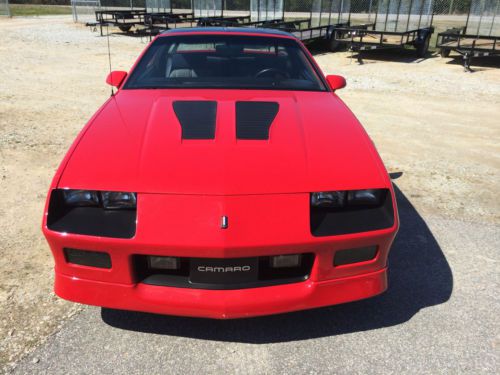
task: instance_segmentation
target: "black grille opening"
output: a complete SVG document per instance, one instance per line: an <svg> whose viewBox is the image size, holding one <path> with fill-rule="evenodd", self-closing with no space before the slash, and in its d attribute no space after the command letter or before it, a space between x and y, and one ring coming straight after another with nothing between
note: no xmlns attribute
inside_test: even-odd
<svg viewBox="0 0 500 375"><path fill-rule="evenodd" d="M135 278L137 282L153 285L203 289L240 289L261 287L305 281L309 278L314 261L314 254L306 253L301 255L301 264L297 267L271 268L270 256L265 256L249 258L180 258L180 268L175 270L152 269L148 266L147 255L135 255L132 260ZM199 266L212 269L208 272L199 272L194 268ZM251 267L244 271L242 267ZM236 272L232 270L239 267Z"/></svg>
<svg viewBox="0 0 500 375"><path fill-rule="evenodd" d="M381 199L381 204L377 206L356 206L339 208L319 207L314 207L310 205L310 228L312 235L317 237L339 235L378 230L392 227L394 224L394 214L392 198L389 190L384 190Z"/></svg>
<svg viewBox="0 0 500 375"><path fill-rule="evenodd" d="M236 133L238 139L259 140L265 140L269 139L269 130L279 110L279 104L275 102L236 102Z"/></svg>
<svg viewBox="0 0 500 375"><path fill-rule="evenodd" d="M64 248L63 250L66 262L74 264L93 267L111 269L111 259L109 254L104 252L92 251L77 249L68 248Z"/></svg>
<svg viewBox="0 0 500 375"><path fill-rule="evenodd" d="M215 139L215 129L217 106L217 102L213 101L175 101L173 104L173 108L182 128L182 139Z"/></svg>
<svg viewBox="0 0 500 375"><path fill-rule="evenodd" d="M311 270L313 264L314 258L314 254L307 253L303 255L302 253L300 266L296 267L272 268L271 266L270 257L259 257L259 279L264 280L276 280L292 278L301 278L307 275L308 276Z"/></svg>
<svg viewBox="0 0 500 375"><path fill-rule="evenodd" d="M139 281L153 275L162 275L181 276L185 277L189 275L189 258L179 258L180 262L179 269L171 270L173 269L151 269L148 260L148 256L144 255L134 255L132 258L134 273L136 281Z"/></svg>

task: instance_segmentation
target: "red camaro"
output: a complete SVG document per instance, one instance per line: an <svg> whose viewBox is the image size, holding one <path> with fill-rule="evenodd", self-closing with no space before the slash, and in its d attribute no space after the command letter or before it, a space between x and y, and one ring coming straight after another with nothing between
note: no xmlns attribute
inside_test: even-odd
<svg viewBox="0 0 500 375"><path fill-rule="evenodd" d="M43 230L55 258L55 292L63 299L111 308L210 318L237 318L279 313L342 303L374 296L387 289L387 256L398 228L396 201L391 182L376 149L359 122L334 92L346 85L342 76L324 76L309 53L297 39L284 32L254 29L197 28L172 30L159 35L147 48L129 73L112 71L106 82L119 88L89 121L70 149L54 177L46 203Z"/></svg>

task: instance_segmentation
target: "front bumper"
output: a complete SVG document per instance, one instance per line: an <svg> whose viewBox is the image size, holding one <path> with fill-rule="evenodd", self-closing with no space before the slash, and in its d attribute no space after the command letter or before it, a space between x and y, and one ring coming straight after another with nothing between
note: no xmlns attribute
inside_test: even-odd
<svg viewBox="0 0 500 375"><path fill-rule="evenodd" d="M43 229L55 259L56 271L55 293L61 297L76 302L105 307L165 314L226 319L272 314L337 304L366 298L379 294L387 288L386 267L388 253L398 227L396 208L394 225L390 228L368 232L324 237L312 237L309 227L309 200L307 194L287 194L244 196L192 196L140 194L138 198L137 231L133 239L120 239L70 234L50 231L44 221ZM150 285L141 282L134 273L133 262L134 255L157 255L183 257L230 258L279 255L293 253L314 253L314 261L308 280L281 285L231 290L213 290ZM71 248L106 252L111 256L112 268L104 269L76 265L66 262L62 248ZM333 261L336 251L358 248L377 245L377 255L373 260L335 267ZM229 228L220 229L220 218L223 214L229 217Z"/></svg>
<svg viewBox="0 0 500 375"><path fill-rule="evenodd" d="M210 290L167 287L142 284L125 285L81 279L56 273L55 291L58 296L71 301L110 308L127 310L142 311L161 314L222 319L242 318L296 311L349 302L374 296L381 293L387 289L387 273L385 268L376 272L333 280L319 282L307 281L298 283L267 287L235 290Z"/></svg>

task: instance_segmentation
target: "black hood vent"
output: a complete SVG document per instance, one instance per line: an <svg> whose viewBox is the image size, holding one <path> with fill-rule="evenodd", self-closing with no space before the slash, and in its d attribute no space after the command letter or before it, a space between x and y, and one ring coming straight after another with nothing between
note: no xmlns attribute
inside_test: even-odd
<svg viewBox="0 0 500 375"><path fill-rule="evenodd" d="M265 140L269 139L269 130L271 125L279 110L279 104L276 102L259 102L253 101L251 102L236 102L236 131L238 139L259 140Z"/></svg>
<svg viewBox="0 0 500 375"><path fill-rule="evenodd" d="M213 101L175 101L173 104L173 108L182 128L182 139L215 139L215 129L217 106L217 102Z"/></svg>

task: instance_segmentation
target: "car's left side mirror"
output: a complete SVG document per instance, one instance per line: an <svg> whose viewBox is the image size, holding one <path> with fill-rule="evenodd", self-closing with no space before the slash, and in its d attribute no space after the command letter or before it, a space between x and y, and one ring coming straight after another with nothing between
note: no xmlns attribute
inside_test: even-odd
<svg viewBox="0 0 500 375"><path fill-rule="evenodd" d="M346 85L346 81L344 77L337 75L328 75L327 74L326 79L330 87L333 91L344 88Z"/></svg>
<svg viewBox="0 0 500 375"><path fill-rule="evenodd" d="M108 75L106 79L106 83L110 85L118 88L126 77L127 76L127 72L123 71L113 71L108 74Z"/></svg>

